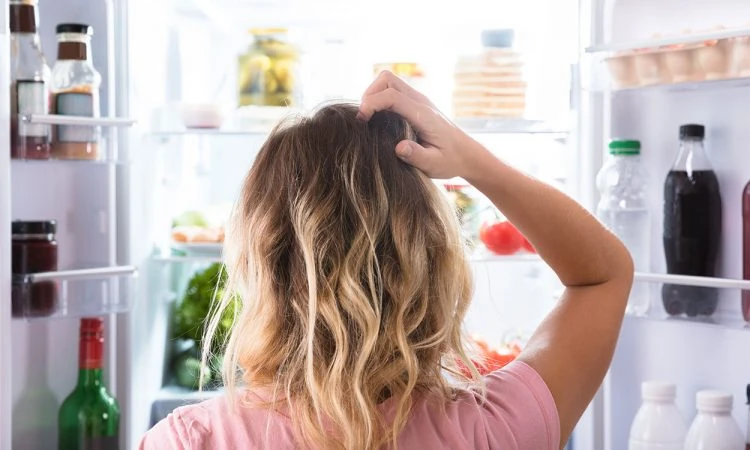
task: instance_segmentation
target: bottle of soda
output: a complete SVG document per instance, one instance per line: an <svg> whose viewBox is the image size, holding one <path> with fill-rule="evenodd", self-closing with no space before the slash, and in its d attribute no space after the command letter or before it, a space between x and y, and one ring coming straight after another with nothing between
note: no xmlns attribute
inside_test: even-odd
<svg viewBox="0 0 750 450"><path fill-rule="evenodd" d="M721 198L718 179L709 162L704 149L705 126L696 124L689 124L679 127L680 149L676 160L666 179L664 187L664 207L663 242L668 274L714 277L721 240L722 216ZM718 292L711 288L665 284L662 288L662 300L667 313L674 316L684 314L692 317L701 315L710 316L716 311Z"/></svg>
<svg viewBox="0 0 750 450"><path fill-rule="evenodd" d="M600 192L600 201L597 208L597 218L619 238L630 252L635 264L636 271L648 271L650 266L650 214L646 194L647 176L640 163L640 142L636 140L617 140L609 142L609 157L597 176L597 186ZM643 315L648 311L650 304L647 285L638 283L633 286L627 308L628 314Z"/></svg>

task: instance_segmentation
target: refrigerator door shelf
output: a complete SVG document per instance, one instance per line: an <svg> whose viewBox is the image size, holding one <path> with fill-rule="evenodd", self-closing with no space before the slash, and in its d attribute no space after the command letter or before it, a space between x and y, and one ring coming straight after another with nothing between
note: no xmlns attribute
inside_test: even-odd
<svg viewBox="0 0 750 450"><path fill-rule="evenodd" d="M740 28L722 29L709 32L677 35L629 42L618 42L601 45L590 46L584 50L588 53L610 53L624 51L630 51L644 49L653 49L661 47L668 47L685 46L710 41L732 38L750 36L750 27L738 27Z"/></svg>
<svg viewBox="0 0 750 450"><path fill-rule="evenodd" d="M60 115L23 115L20 120L36 124L61 125L92 126L105 127L131 127L137 122L135 119L111 117L102 117L98 118Z"/></svg>
<svg viewBox="0 0 750 450"><path fill-rule="evenodd" d="M122 295L123 290L137 275L137 269L132 266L109 267L39 273L14 276L12 295L14 317L30 320L44 320L59 318L98 316L129 311L132 305L129 296Z"/></svg>
<svg viewBox="0 0 750 450"><path fill-rule="evenodd" d="M750 324L744 321L739 305L742 290L750 290L750 280L650 273L642 273L636 272L634 279L635 284L648 283L648 289L637 291L650 296L650 309L644 314L627 315L629 319L635 320L640 319L652 321L661 321L675 324L708 326L740 330L746 329L750 331ZM690 316L683 314L670 315L666 312L662 296L662 289L663 285L672 285L672 291L691 297L694 303L706 304L711 302L715 305L713 314Z"/></svg>

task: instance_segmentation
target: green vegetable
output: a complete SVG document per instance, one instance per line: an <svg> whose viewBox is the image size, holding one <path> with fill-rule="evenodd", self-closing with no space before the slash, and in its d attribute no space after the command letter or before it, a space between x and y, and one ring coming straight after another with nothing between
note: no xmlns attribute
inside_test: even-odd
<svg viewBox="0 0 750 450"><path fill-rule="evenodd" d="M205 227L209 226L208 222L205 217L201 212L197 211L186 211L181 214L173 219L172 227L182 226L186 226Z"/></svg>
<svg viewBox="0 0 750 450"><path fill-rule="evenodd" d="M206 327L210 319L209 314L215 301L217 305L221 301L227 278L222 264L216 262L204 270L195 274L189 282L183 298L181 302L175 311L173 329L173 337L177 339L188 339L194 341L199 348L201 348L201 342ZM237 301L235 297L223 313L213 341L211 350L213 354L223 354L222 346L225 339L229 334L232 324Z"/></svg>
<svg viewBox="0 0 750 450"><path fill-rule="evenodd" d="M188 355L183 355L175 361L174 369L177 385L190 389L197 389L199 386L200 377L203 376L206 384L211 381L211 370L207 367L201 368L201 364L200 360Z"/></svg>

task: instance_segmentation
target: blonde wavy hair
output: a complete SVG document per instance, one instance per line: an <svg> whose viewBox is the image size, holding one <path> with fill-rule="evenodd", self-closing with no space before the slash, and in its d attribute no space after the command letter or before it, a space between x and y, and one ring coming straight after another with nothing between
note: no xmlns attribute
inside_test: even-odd
<svg viewBox="0 0 750 450"><path fill-rule="evenodd" d="M472 280L456 216L435 184L419 171L397 159L393 148L403 139L416 139L413 129L396 113L379 112L367 123L358 121L356 105L338 104L322 107L311 116L292 119L277 127L264 144L246 178L228 226L224 248L228 283L225 296L217 304L207 328L203 357L205 363L218 322L234 296L239 298L233 328L226 345L222 375L230 397L239 384L273 393L270 401L260 406L289 412L300 447L332 449L373 449L396 442L409 417L412 395L422 392L449 401L459 389L479 380L479 375L469 361L461 327L472 293ZM377 406L390 397L395 405L395 418L388 424ZM472 369L468 379L459 373L460 363ZM449 373L458 384L445 377Z"/></svg>

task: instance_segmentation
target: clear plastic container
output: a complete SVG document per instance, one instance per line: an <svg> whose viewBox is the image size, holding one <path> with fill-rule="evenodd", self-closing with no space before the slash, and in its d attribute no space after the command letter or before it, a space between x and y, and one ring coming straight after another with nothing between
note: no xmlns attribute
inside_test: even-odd
<svg viewBox="0 0 750 450"><path fill-rule="evenodd" d="M630 431L628 450L682 450L687 431L686 423L675 403L676 389L675 384L655 381L642 382L641 391L643 402L633 421Z"/></svg>
<svg viewBox="0 0 750 450"><path fill-rule="evenodd" d="M688 430L684 450L743 450L745 446L745 440L739 427L731 415L733 400L731 394L719 391L705 390L697 392L696 399L698 413Z"/></svg>
<svg viewBox="0 0 750 450"><path fill-rule="evenodd" d="M636 140L617 140L609 142L609 157L597 176L597 186L601 195L597 210L597 218L619 238L631 253L637 271L648 272L650 267L650 211L647 199L647 176L641 165L640 158L641 143ZM627 309L630 314L643 315L648 311L650 304L648 285L636 283L631 291Z"/></svg>
<svg viewBox="0 0 750 450"><path fill-rule="evenodd" d="M58 58L52 70L51 95L52 112L58 115L99 118L100 112L99 91L101 83L101 76L94 66L91 57L91 37L93 33L92 27L86 24L65 23L57 25ZM56 125L53 130L52 157L59 159L73 159L94 160L99 159L101 134L99 127L75 125Z"/></svg>

